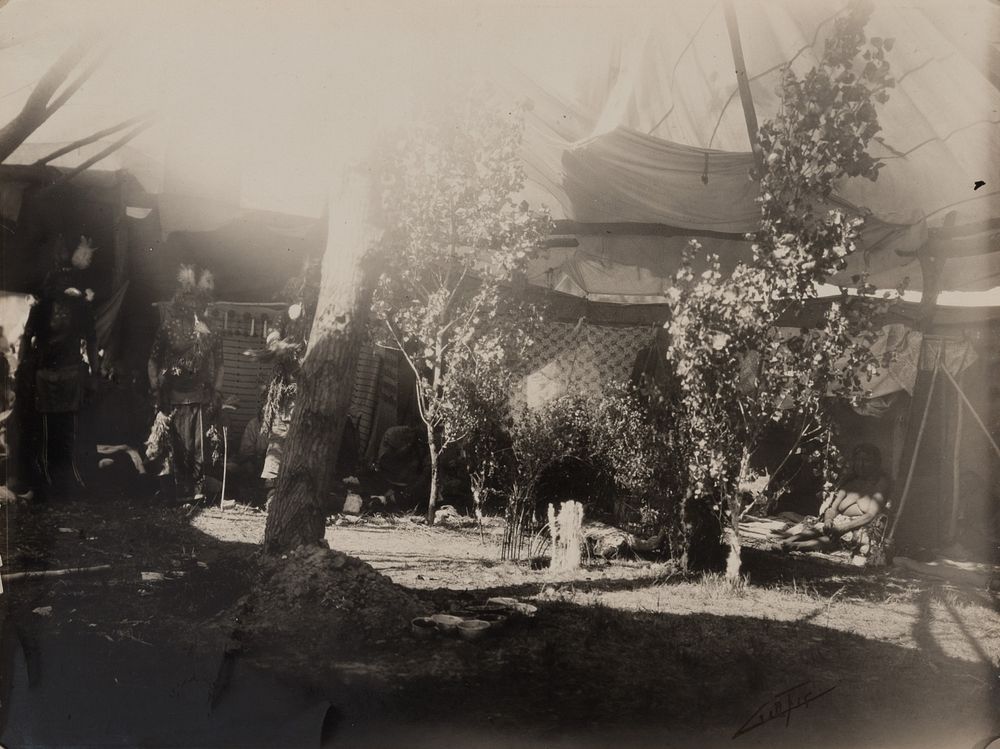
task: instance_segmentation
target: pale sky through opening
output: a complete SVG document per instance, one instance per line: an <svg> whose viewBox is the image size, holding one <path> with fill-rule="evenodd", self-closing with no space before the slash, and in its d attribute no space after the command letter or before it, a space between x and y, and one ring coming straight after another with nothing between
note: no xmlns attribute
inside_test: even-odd
<svg viewBox="0 0 1000 749"><path fill-rule="evenodd" d="M418 99L426 102L449 76L491 66L508 53L564 89L570 86L574 65L567 55L577 44L558 44L569 32L559 8L535 6L527 17L495 4L262 2L237 1L144 3L89 0L85 3L16 0L0 12L0 43L25 37L33 63L5 73L3 96L36 79L45 66L88 28L107 33L114 49L104 68L86 85L86 107L105 101L109 117L156 108L163 122L193 150L219 147L216 137L200 140L205 131L221 131L263 160L285 160L289 149L301 149L317 155L339 150L348 158L377 129L398 125ZM71 108L45 126L47 139L64 141L80 134ZM577 11L572 27L575 35L617 15L608 7ZM14 94L8 105L17 106L22 99ZM0 97L0 113L7 114L4 99ZM540 52L537 65L528 58Z"/></svg>

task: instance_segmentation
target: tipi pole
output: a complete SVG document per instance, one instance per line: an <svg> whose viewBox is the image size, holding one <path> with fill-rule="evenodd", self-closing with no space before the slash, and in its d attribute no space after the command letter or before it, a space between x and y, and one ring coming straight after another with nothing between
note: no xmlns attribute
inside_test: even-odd
<svg viewBox="0 0 1000 749"><path fill-rule="evenodd" d="M954 538L956 532L960 501L960 458L962 437L964 409L960 400L956 398L957 402L953 451L952 490L952 501L951 512L949 520L948 539ZM963 376L965 363L969 349L966 345L958 375L960 380Z"/></svg>
<svg viewBox="0 0 1000 749"><path fill-rule="evenodd" d="M140 134L155 124L153 120L147 120L140 123L126 134L95 155L85 161L60 177L48 187L65 184L96 163L102 160L123 147Z"/></svg>
<svg viewBox="0 0 1000 749"><path fill-rule="evenodd" d="M926 242L917 252L922 274L921 308L917 327L925 337L922 346L926 346L926 334L930 329L935 315L940 287L940 278L945 260L930 254ZM943 352L943 343L937 354L928 394L914 446L906 479L898 507L886 540L891 541L900 520L912 480L934 392L934 388ZM944 227L953 227L958 212L952 211L944 217Z"/></svg>
<svg viewBox="0 0 1000 749"><path fill-rule="evenodd" d="M961 388L956 380L946 368L945 373L951 381L963 403L968 409L970 413L980 427L996 453L1000 458L1000 447L993 438L985 424Z"/></svg>
<svg viewBox="0 0 1000 749"><path fill-rule="evenodd" d="M912 481L918 456L932 401L937 377L940 366L941 349L939 349L935 363L920 425L916 437L909 467L897 510L886 540L891 542L903 511Z"/></svg>
<svg viewBox="0 0 1000 749"><path fill-rule="evenodd" d="M758 173L762 173L763 161L758 139L758 123L749 83L739 30L738 20L732 0L724 0L723 5L725 19L732 52L739 93L744 113L750 143Z"/></svg>
<svg viewBox="0 0 1000 749"><path fill-rule="evenodd" d="M220 509L225 509L225 500L226 484L228 468L228 426L224 425L223 428L223 461L222 480L220 496Z"/></svg>

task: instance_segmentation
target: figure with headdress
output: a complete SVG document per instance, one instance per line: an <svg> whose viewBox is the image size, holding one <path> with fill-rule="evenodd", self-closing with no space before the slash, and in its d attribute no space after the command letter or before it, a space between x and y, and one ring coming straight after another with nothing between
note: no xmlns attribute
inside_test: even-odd
<svg viewBox="0 0 1000 749"><path fill-rule="evenodd" d="M259 436L266 446L261 474L267 488L268 502L273 495L283 458L284 444L291 422L297 391L297 382L318 300L319 267L317 261L306 261L300 274L288 281L279 297L289 304L279 330L272 331L268 336L264 350L246 352L261 362L272 366L271 377L265 388L260 413Z"/></svg>
<svg viewBox="0 0 1000 749"><path fill-rule="evenodd" d="M23 333L18 371L22 382L30 380L31 388L21 388L24 393L33 391L34 414L29 414L30 406L23 402L19 405L19 427L27 429L36 416L40 421L37 443L41 477L47 489L59 495L66 496L85 488L77 464L77 415L85 394L97 377L99 364L94 316L91 307L94 292L84 287L84 273L90 265L95 249L88 237L83 237L71 255L60 236L56 254L57 265L44 279L40 301L31 308Z"/></svg>
<svg viewBox="0 0 1000 749"><path fill-rule="evenodd" d="M176 496L187 501L204 497L204 483L207 468L220 462L221 444L219 425L223 373L222 340L209 326L206 314L215 287L211 271L204 271L198 276L193 267L184 265L178 275L179 286L164 316L155 338L148 363L148 375L151 388L156 396L158 410L147 445L147 458L162 465L160 476L172 476Z"/></svg>

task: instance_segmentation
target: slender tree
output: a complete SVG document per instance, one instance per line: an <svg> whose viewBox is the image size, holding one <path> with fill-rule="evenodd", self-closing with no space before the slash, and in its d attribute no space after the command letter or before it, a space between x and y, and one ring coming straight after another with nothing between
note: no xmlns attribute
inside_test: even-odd
<svg viewBox="0 0 1000 749"><path fill-rule="evenodd" d="M400 350L415 374L417 403L427 436L430 470L428 524L434 521L441 453L467 436L469 425L465 383L480 364L502 365L523 340L525 312L510 291L551 226L548 214L515 200L526 180L518 152L524 122L518 112L494 109L484 96L475 94L453 110L422 118L388 153L384 170L383 200L386 228L381 249L382 275L375 295L375 315L382 321L388 344Z"/></svg>

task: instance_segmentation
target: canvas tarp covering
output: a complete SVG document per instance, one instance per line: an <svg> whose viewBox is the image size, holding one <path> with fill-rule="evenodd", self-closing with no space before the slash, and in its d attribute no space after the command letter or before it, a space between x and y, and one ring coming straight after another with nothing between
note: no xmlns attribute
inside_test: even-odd
<svg viewBox="0 0 1000 749"><path fill-rule="evenodd" d="M737 262L751 259L751 243L735 236L704 235L695 237L681 233L657 233L631 234L628 225L616 224L613 230L605 230L598 233L574 235L575 249L555 248L544 252L529 267L529 279L534 284L597 302L625 304L654 304L666 302L665 294L681 265L683 254L693 238L702 247L695 258L695 269L705 269L708 255L718 255L723 272L731 272ZM867 269L869 281L877 286L892 288L904 279L910 279L909 289L920 287L920 266L916 260L901 266L895 254L876 250L870 251L872 258ZM921 224L902 229L873 222L866 227L863 236L875 249L890 243L911 243L925 233ZM981 286L988 275L974 274L978 281L961 278L971 287ZM998 255L963 259L981 263ZM957 268L948 278L961 275Z"/></svg>
<svg viewBox="0 0 1000 749"><path fill-rule="evenodd" d="M887 163L877 184L859 178L844 181L839 194L854 204L867 206L883 221L906 224L921 219L940 227L948 210L959 210L959 224L970 224L1000 215L1000 184L973 191L973 182L999 160L998 117L1000 94L989 78L1000 72L989 68L990 53L1000 39L1000 10L992 3L877 3L866 32L870 37L893 38L896 44L888 55L897 84L879 113L883 128L872 150ZM628 40L607 50L607 68L614 72L602 90L591 87L590 108L597 113L596 133L610 133L618 127L703 149L748 152L750 146L720 2L675 7L640 10L627 29ZM751 92L760 121L773 117L780 103L776 92L783 66L789 63L800 75L814 65L837 18L845 15L848 4L787 2L740 3L736 6Z"/></svg>
<svg viewBox="0 0 1000 749"><path fill-rule="evenodd" d="M523 75L511 86L527 93L533 105L525 146L529 175L555 195L554 210L577 221L663 223L697 232L745 232L757 226L756 185L747 178L752 159L720 2L641 9L599 48L588 47L590 77L560 90ZM876 184L862 179L845 180L837 190L843 205L865 206L873 211L859 252L835 281L849 286L855 273L868 272L873 283L890 289L906 278L910 289L922 289L921 271L915 252L949 216L960 226L979 227L948 243L948 252L962 256L948 261L943 279L946 289L989 289L1000 284L1000 245L994 223L1000 216L1000 189L984 175L1000 161L998 70L990 68L1000 36L1000 11L986 2L948 12L943 5L931 3L897 4L878 4L867 33L897 40L889 58L898 83L879 115L883 128L872 149L886 163ZM739 3L741 36L756 112L761 122L774 115L780 103L775 92L783 64L790 63L799 75L814 64L834 21L845 12L846 3ZM665 252L678 253L686 242L662 240ZM983 189L972 189L979 178L988 181Z"/></svg>
<svg viewBox="0 0 1000 749"><path fill-rule="evenodd" d="M374 133L406 124L416 102L439 87L442 71L486 64L508 94L531 101L523 152L529 180L525 195L549 205L556 217L577 221L661 223L694 232L738 233L754 228L755 184L748 179L749 143L720 2L577 7L572 15L545 5L519 7L516 23L510 10L477 8L467 16L451 7L446 20L455 45L428 45L422 35L434 24L414 24L401 11L359 26L398 41L364 49L362 32L335 44L330 33L342 33L336 13L327 13L310 27L262 7L247 15L243 29L210 8L167 26L149 6L138 25L116 39L113 52L92 80L11 159L27 164L61 144L134 115L152 103L162 110L156 125L115 157L152 192L164 194L163 229L211 229L251 210L320 219L338 158L363 158ZM841 281L864 269L874 270L885 287L908 275L911 289L922 288L914 250L951 215L960 228L1000 220L1000 187L991 179L990 166L1000 162L1000 95L993 82L998 8L988 3L946 4L923 1L878 4L867 33L897 39L889 58L898 83L880 112L883 129L873 150L887 163L877 183L847 179L836 191L845 204L872 209L875 229ZM737 4L742 43L757 116L763 122L777 111L776 83L786 63L800 73L814 65L832 26L847 5L773 0ZM0 49L0 64L13 73L0 98L0 122L16 112L46 67L86 24L108 27L97 5L75 14L44 0L17 0L3 9L5 27L17 30L20 42ZM997 263L967 257L947 269L948 288L979 288L997 278ZM105 147L107 139L66 154L55 165L71 167ZM964 240L978 253L997 248L988 225ZM344 76L341 63L353 55L358 75ZM184 44L167 45L171 34L183 34ZM665 252L676 252L683 242L665 242ZM267 55L249 45L265 39ZM339 115L364 111L348 124Z"/></svg>
<svg viewBox="0 0 1000 749"><path fill-rule="evenodd" d="M657 304L666 302L665 293L680 266L686 238L643 235L581 235L576 238L579 246L571 251L550 251L533 262L529 270L529 278L533 283L563 293L581 297L593 302L606 302L624 304ZM749 260L749 244L735 240L707 237L700 240L703 248L701 260L709 253L719 254L725 271L731 271L737 260Z"/></svg>

